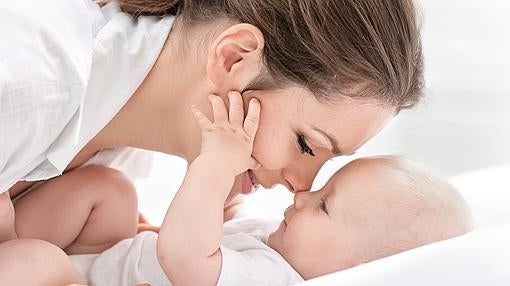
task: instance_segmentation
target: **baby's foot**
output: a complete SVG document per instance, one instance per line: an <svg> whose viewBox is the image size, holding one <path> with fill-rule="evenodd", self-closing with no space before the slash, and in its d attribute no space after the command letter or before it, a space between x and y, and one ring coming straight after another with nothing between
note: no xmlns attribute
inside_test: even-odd
<svg viewBox="0 0 510 286"><path fill-rule="evenodd" d="M13 204L11 200L8 192L3 192L5 193L0 194L0 243L13 239L17 238L14 225L15 219L15 214Z"/></svg>

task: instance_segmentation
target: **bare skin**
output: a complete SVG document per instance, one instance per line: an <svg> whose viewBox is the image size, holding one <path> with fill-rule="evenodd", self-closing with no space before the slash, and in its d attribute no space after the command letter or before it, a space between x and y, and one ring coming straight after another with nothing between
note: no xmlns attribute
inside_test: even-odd
<svg viewBox="0 0 510 286"><path fill-rule="evenodd" d="M68 172L68 176L60 176L23 196L16 203L14 207L17 216L15 224L18 238L0 244L0 274L3 282L9 285L69 285L83 285L87 282L74 268L66 254L99 253L109 248L122 239L131 237L144 228L138 230L138 220L136 192L128 178L118 171L100 166L89 166ZM13 215L10 220L14 224Z"/></svg>
<svg viewBox="0 0 510 286"><path fill-rule="evenodd" d="M49 286L74 284L83 285L86 281L73 267L67 255L58 247L50 243L41 240L33 239L16 239L0 244L0 276L4 285L11 285L28 286L32 285Z"/></svg>
<svg viewBox="0 0 510 286"><path fill-rule="evenodd" d="M18 200L15 205L16 217L15 227L19 238L34 238L44 240L52 243L64 250L68 254L99 253L112 246L120 240L134 236L137 231L138 218L136 193L133 185L121 172L101 166L89 166L69 172L66 176L61 176L45 184L36 190L30 192ZM79 200L81 204L73 204L74 200Z"/></svg>

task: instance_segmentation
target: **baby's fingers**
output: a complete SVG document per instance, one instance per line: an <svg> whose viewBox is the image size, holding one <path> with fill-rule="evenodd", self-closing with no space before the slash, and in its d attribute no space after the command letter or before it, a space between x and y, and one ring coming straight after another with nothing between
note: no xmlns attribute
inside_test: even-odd
<svg viewBox="0 0 510 286"><path fill-rule="evenodd" d="M195 119L199 125L201 129L204 129L211 124L212 124L210 120L194 105L190 107L192 108L191 109Z"/></svg>
<svg viewBox="0 0 510 286"><path fill-rule="evenodd" d="M224 123L228 122L228 115L225 103L219 96L214 95L210 94L212 95L209 95L209 99L212 106L214 122L217 123Z"/></svg>
<svg viewBox="0 0 510 286"><path fill-rule="evenodd" d="M240 93L235 91L231 91L228 93L229 103L229 120L232 125L237 126L242 126L244 118L244 114L243 103Z"/></svg>
<svg viewBox="0 0 510 286"><path fill-rule="evenodd" d="M248 112L244 122L244 129L246 133L249 137L253 139L257 131L259 123L260 109L260 104L258 100L254 98L252 98L249 103Z"/></svg>

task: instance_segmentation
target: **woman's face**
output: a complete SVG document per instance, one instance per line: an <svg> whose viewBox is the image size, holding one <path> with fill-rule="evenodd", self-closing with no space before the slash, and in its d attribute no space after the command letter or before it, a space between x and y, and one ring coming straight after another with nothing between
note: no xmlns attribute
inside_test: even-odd
<svg viewBox="0 0 510 286"><path fill-rule="evenodd" d="M251 188L250 181L265 188L270 188L278 184L284 185L291 191L309 190L318 171L325 161L335 156L352 154L361 146L380 131L394 115L394 109L382 107L370 102L349 98L343 99L334 103L319 103L312 94L302 88L292 87L283 90L271 91L247 91L242 95L246 106L250 99L254 97L260 101L261 105L260 121L253 148L253 157L257 159L261 165L260 169L250 171L237 177L229 198L233 198L236 194L249 192Z"/></svg>

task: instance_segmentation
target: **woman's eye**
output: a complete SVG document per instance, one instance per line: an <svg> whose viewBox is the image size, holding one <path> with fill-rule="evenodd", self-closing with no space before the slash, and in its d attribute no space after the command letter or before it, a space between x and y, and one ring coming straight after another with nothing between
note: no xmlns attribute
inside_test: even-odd
<svg viewBox="0 0 510 286"><path fill-rule="evenodd" d="M323 197L321 200L320 198L319 205L320 209L326 213L327 215L328 213L328 212L325 199Z"/></svg>
<svg viewBox="0 0 510 286"><path fill-rule="evenodd" d="M303 134L299 133L298 132L297 137L298 143L301 150L301 153L306 153L310 155L311 156L315 156L314 152L313 151L306 142L306 141Z"/></svg>

